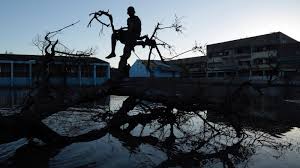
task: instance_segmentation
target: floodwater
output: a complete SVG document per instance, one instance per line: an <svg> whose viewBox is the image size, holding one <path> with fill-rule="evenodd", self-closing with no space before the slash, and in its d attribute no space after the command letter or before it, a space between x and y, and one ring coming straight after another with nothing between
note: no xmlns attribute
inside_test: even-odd
<svg viewBox="0 0 300 168"><path fill-rule="evenodd" d="M274 100L270 98L262 97L241 108L235 108L234 114L229 117L212 110L202 110L186 111L164 105L160 103L143 102L127 113L130 118L131 123L124 122L120 127L109 130L100 137L93 135L86 139L63 145L48 145L36 138L29 140L24 137L16 141L0 145L0 167L51 167L55 168L66 167L106 167L110 168L127 167L221 167L257 167L261 168L270 167L300 167L300 111L300 105L298 100ZM112 95L105 99L72 107L51 116L42 121L50 128L63 136L74 137L85 134L93 130L101 130L107 126L107 120L103 119L103 114L116 114L127 97ZM22 99L26 94L25 90L0 92L1 113L7 115L11 109L15 110L22 103ZM142 121L139 114L143 114L147 117ZM133 122L134 126L128 131Z"/></svg>

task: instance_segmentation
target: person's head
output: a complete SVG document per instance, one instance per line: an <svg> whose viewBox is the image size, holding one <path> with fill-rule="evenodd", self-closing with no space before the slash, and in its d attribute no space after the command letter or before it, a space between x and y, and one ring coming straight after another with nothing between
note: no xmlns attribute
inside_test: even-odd
<svg viewBox="0 0 300 168"><path fill-rule="evenodd" d="M129 6L127 10L127 14L130 16L134 16L135 15L135 11L134 7L130 6Z"/></svg>

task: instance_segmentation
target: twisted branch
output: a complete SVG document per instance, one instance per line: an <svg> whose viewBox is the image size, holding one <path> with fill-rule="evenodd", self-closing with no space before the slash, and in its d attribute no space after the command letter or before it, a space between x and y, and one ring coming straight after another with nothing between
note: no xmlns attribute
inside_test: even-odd
<svg viewBox="0 0 300 168"><path fill-rule="evenodd" d="M94 19L100 23L102 25L101 32L103 31L103 26L110 27L112 28L113 33L115 33L115 29L113 23L113 18L111 14L109 14L109 9L106 13L106 11L99 10L98 12L90 13L89 16L92 16L93 15L92 19L89 22L87 26L87 27L91 27L91 25ZM105 23L99 19L101 18L99 17L103 16L103 15L108 17L110 21L110 24Z"/></svg>

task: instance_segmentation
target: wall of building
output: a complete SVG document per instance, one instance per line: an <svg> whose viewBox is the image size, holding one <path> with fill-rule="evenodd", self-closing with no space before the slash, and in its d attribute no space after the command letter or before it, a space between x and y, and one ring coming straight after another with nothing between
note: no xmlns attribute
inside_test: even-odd
<svg viewBox="0 0 300 168"><path fill-rule="evenodd" d="M173 65L175 65L181 69L181 73L180 75L181 77L192 78L206 77L207 63L207 57L205 56L197 56L199 57L183 58L185 59L172 60L167 63L169 63Z"/></svg>
<svg viewBox="0 0 300 168"><path fill-rule="evenodd" d="M152 68L151 73L149 71L146 66L141 60L137 60L132 66L129 72L129 77L180 77L180 73L179 72L171 71L166 71L162 70L158 67Z"/></svg>
<svg viewBox="0 0 300 168"><path fill-rule="evenodd" d="M146 67L142 62L143 61L137 60L131 67L129 71L129 77L150 77L150 73Z"/></svg>
<svg viewBox="0 0 300 168"><path fill-rule="evenodd" d="M49 68L50 72L50 82L55 85L61 85L65 84L69 86L94 86L102 84L110 78L110 69L109 64L94 63L87 65L78 65L68 68L68 72L64 74L61 68L62 66L61 62L55 64L51 64ZM36 65L34 61L14 61L0 60L0 87L28 87L32 86L37 79L36 77L40 71Z"/></svg>

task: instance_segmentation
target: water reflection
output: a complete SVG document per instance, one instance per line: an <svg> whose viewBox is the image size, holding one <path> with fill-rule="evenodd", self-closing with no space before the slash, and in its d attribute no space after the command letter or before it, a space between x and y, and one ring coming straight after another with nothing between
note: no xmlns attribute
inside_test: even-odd
<svg viewBox="0 0 300 168"><path fill-rule="evenodd" d="M60 135L61 139L55 142L46 141L36 138L28 140L24 139L9 143L0 145L0 167L22 167L26 166L33 167L177 167L281 167L287 167L299 167L300 165L297 161L299 157L298 145L299 141L299 123L298 118L299 105L293 102L273 100L265 97L260 97L251 101L248 105L229 107L235 111L225 112L228 107L204 110L199 110L199 106L181 107L176 107L166 104L149 102L129 97L111 96L110 98L96 102L79 105L57 113L42 121ZM1 106L6 108L11 106Z"/></svg>

